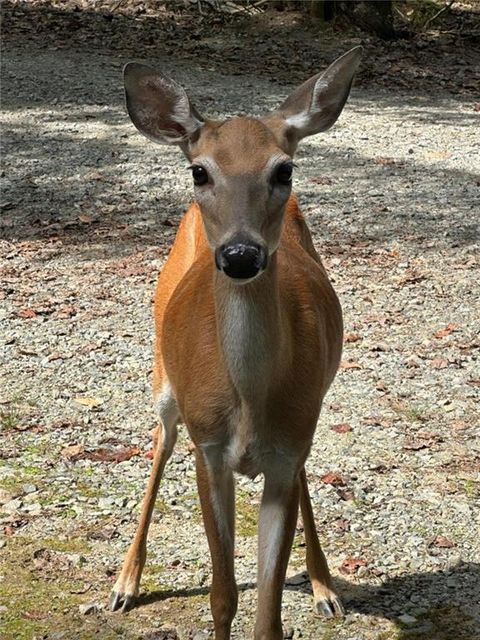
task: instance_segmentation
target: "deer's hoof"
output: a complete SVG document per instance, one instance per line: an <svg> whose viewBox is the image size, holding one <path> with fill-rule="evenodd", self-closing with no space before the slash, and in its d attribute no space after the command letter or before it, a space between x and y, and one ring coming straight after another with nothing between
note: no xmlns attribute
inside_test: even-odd
<svg viewBox="0 0 480 640"><path fill-rule="evenodd" d="M322 596L321 598L315 599L314 607L314 611L316 614L326 618L342 617L345 615L345 611L339 597L332 592L328 597Z"/></svg>
<svg viewBox="0 0 480 640"><path fill-rule="evenodd" d="M121 610L122 613L125 613L133 607L135 603L135 595L133 594L123 593L114 589L111 594L109 603L109 607L111 611Z"/></svg>

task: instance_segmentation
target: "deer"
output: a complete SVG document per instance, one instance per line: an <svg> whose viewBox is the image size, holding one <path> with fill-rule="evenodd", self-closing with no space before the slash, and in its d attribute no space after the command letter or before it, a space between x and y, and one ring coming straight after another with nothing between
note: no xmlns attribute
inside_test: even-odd
<svg viewBox="0 0 480 640"><path fill-rule="evenodd" d="M220 121L207 119L195 108L181 84L143 64L131 62L123 68L127 111L137 130L155 143L178 146L188 160L196 197L180 223L173 246L159 276L154 299L155 338L153 380L154 399L160 420L155 434L153 462L136 532L110 596L110 610L129 610L135 603L146 558L147 535L162 474L176 442L178 425L183 422L193 443L198 491L212 565L210 603L216 640L229 640L239 596L234 573L235 506L234 473L252 478L263 474L263 490L258 521L257 607L254 640L279 640L283 638L281 612L283 587L300 507L304 528L307 568L312 587L315 611L327 617L344 616L344 609L334 585L317 534L305 469L324 398L339 367L344 336L341 306L315 248L304 217L292 189L295 150L303 138L329 129L337 120L347 100L363 49L359 45L337 59L324 71L304 82L275 110L261 117L236 116Z"/></svg>

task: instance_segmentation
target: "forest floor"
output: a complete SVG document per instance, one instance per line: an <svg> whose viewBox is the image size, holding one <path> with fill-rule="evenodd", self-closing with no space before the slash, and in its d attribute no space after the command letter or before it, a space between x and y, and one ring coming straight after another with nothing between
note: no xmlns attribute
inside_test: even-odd
<svg viewBox="0 0 480 640"><path fill-rule="evenodd" d="M120 3L65 2L3 2L2 141L0 244L0 435L0 621L2 639L142 638L146 640L208 639L212 628L208 599L210 563L196 492L193 458L184 430L164 477L152 526L139 606L125 615L107 611L108 595L133 533L149 468L150 429L156 424L150 398L152 335L151 299L155 281L192 194L189 171L179 150L153 145L138 134L125 116L120 69L129 58L149 62L186 85L199 108L211 115L263 112L277 105L292 88L352 46L365 44L365 61L344 112L333 130L305 142L298 152L295 190L344 310L346 335L342 366L326 400L307 468L318 529L347 613L344 620L326 621L313 616L311 590L305 575L303 530L299 521L284 593L283 615L287 638L311 640L475 640L480 638L480 528L479 335L480 266L479 261L480 159L478 149L480 57L470 34L478 30L478 13L466 12L461 19L408 40L383 43L361 32L304 25L299 14L269 12L250 18L182 13L148 9L155 3L124 3L122 11L100 10ZM241 600L232 635L237 640L251 638L255 607L256 520L262 482L237 479L237 572Z"/></svg>

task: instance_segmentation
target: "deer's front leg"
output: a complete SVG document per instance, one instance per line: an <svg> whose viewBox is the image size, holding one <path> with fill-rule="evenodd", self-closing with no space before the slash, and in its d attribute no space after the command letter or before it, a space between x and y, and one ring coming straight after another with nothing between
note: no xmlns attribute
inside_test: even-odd
<svg viewBox="0 0 480 640"><path fill-rule="evenodd" d="M215 631L215 640L229 640L232 620L236 614L238 595L234 572L234 480L232 471L224 465L222 453L220 449L214 446L196 448L196 460L197 482L205 528L211 555L213 572L210 599Z"/></svg>
<svg viewBox="0 0 480 640"><path fill-rule="evenodd" d="M122 569L113 588L110 599L110 607L113 612L120 608L124 612L130 608L138 594L140 580L146 558L146 547L148 531L160 482L166 463L172 452L177 436L176 419L171 419L170 424L166 421L160 424L154 435L154 457L148 485L145 493L138 525L134 538L124 560Z"/></svg>
<svg viewBox="0 0 480 640"><path fill-rule="evenodd" d="M283 640L281 613L282 592L298 514L299 496L299 483L295 474L289 479L285 477L285 472L277 468L265 475L264 491L260 510L259 527L258 585L258 601L257 616L255 628L255 640Z"/></svg>

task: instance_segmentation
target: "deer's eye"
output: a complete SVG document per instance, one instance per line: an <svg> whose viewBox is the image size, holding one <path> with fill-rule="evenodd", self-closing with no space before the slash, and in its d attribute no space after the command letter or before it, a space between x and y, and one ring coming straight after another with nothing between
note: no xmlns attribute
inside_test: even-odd
<svg viewBox="0 0 480 640"><path fill-rule="evenodd" d="M283 185L288 185L292 182L293 164L291 163L282 163L277 169L275 174L275 178L277 182Z"/></svg>
<svg viewBox="0 0 480 640"><path fill-rule="evenodd" d="M193 181L196 186L200 186L205 185L208 181L208 173L203 167L198 165L191 166Z"/></svg>

